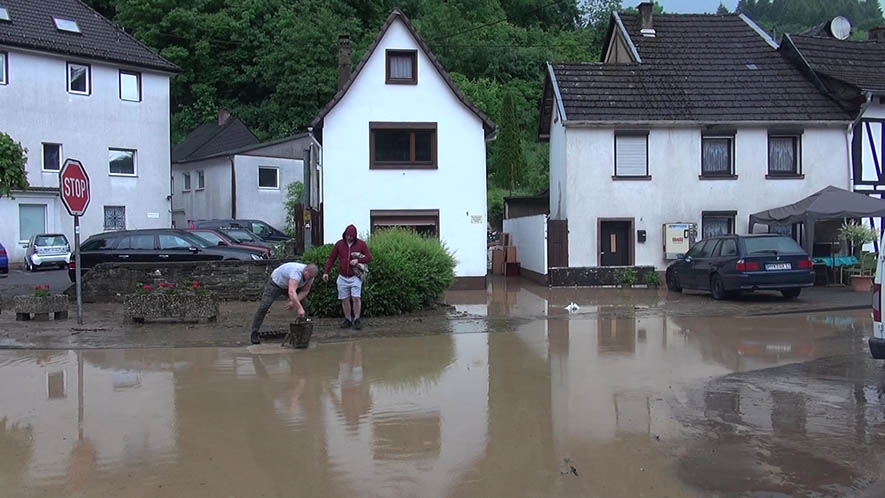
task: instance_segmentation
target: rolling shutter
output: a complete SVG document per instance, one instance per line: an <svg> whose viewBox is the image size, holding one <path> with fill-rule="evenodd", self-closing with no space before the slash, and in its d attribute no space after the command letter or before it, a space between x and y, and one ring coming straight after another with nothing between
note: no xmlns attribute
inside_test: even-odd
<svg viewBox="0 0 885 498"><path fill-rule="evenodd" d="M615 137L616 145L616 176L645 176L648 174L647 165L647 136L623 135L618 135Z"/></svg>

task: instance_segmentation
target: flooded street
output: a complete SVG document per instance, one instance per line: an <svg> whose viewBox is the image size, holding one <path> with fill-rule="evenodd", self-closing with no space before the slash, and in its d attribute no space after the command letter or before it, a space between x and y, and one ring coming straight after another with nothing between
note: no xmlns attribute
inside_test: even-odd
<svg viewBox="0 0 885 498"><path fill-rule="evenodd" d="M504 330L491 319L486 331L476 332L474 322L453 322L454 334L368 339L316 345L305 351L282 350L275 342L247 348L171 348L112 350L0 350L0 488L4 497L73 496L342 496L400 497L547 496L881 496L885 441L885 376L881 365L867 358L862 335L870 326L868 313L795 314L772 317L691 317L622 312L609 314L550 312L549 318L536 317L531 302L523 301L525 320ZM475 313L500 314L500 307L463 304Z"/></svg>

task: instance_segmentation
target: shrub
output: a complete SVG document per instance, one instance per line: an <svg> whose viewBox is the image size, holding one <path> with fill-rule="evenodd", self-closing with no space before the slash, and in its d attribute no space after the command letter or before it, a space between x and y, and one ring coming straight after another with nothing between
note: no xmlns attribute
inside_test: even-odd
<svg viewBox="0 0 885 498"><path fill-rule="evenodd" d="M392 228L377 233L367 241L372 257L369 275L363 286L363 314L369 316L387 316L417 311L433 304L454 281L454 269L456 262L450 251L436 239L422 237L407 229ZM337 316L341 314L335 281L338 275L337 263L330 272L330 279L327 284L318 278L314 283L306 308L308 314L316 316ZM303 263L314 263L322 269L332 249L332 244L309 249L303 257Z"/></svg>
<svg viewBox="0 0 885 498"><path fill-rule="evenodd" d="M645 284L651 287L659 287L661 283L661 278L657 271L652 270L645 274Z"/></svg>
<svg viewBox="0 0 885 498"><path fill-rule="evenodd" d="M616 276L617 282L622 285L632 285L636 283L638 277L636 269L631 268L627 268L629 269L624 269L618 272Z"/></svg>

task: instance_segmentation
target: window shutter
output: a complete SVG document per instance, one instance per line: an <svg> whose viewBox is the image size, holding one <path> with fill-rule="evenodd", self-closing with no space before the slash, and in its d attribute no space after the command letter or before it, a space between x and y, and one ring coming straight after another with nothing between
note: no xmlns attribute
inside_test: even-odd
<svg viewBox="0 0 885 498"><path fill-rule="evenodd" d="M645 176L648 174L647 167L647 136L616 136L616 176Z"/></svg>

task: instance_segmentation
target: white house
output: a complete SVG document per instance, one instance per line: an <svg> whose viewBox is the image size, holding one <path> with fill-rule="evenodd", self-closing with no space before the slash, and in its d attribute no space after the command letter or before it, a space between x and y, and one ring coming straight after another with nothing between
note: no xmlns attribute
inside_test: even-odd
<svg viewBox="0 0 885 498"><path fill-rule="evenodd" d="M424 234L437 236L455 253L457 286L484 287L486 274L486 142L495 136L495 124L462 94L419 36L409 19L400 10L393 10L364 57L350 75L349 41L342 40L340 90L314 121L312 133L322 145L322 194L325 242L335 242L348 224L355 224L363 236L383 226L409 226Z"/></svg>
<svg viewBox="0 0 885 498"><path fill-rule="evenodd" d="M65 158L80 159L89 174L91 183L91 204L81 220L81 237L109 230L168 227L171 221L169 198L170 122L169 78L179 69L77 0L0 0L0 129L28 149L26 170L31 189L14 193L14 199L0 198L0 240L6 247L13 263L23 263L24 251L19 243L40 232L64 232L72 242L73 222L58 198L58 172Z"/></svg>
<svg viewBox="0 0 885 498"><path fill-rule="evenodd" d="M642 3L639 15L613 13L601 62L548 64L538 138L550 142L550 218L560 229L548 231L549 257L557 259L551 266L580 267L644 265L662 270L677 254L665 249L664 224L683 224L685 239L728 233L746 233L750 213L789 204L831 185L850 188L851 116L834 101L820 93L777 49L777 44L744 15L652 15L652 3ZM794 227L768 227L773 230L789 232Z"/></svg>
<svg viewBox="0 0 885 498"><path fill-rule="evenodd" d="M174 147L172 153L172 206L174 227L185 228L190 220L211 219L255 219L264 221L278 229L284 229L286 225L285 203L288 184L303 181L304 176L302 156L311 139L306 133L270 142L260 143L253 133L237 118L222 110L217 121L200 126L188 135L183 142Z"/></svg>

